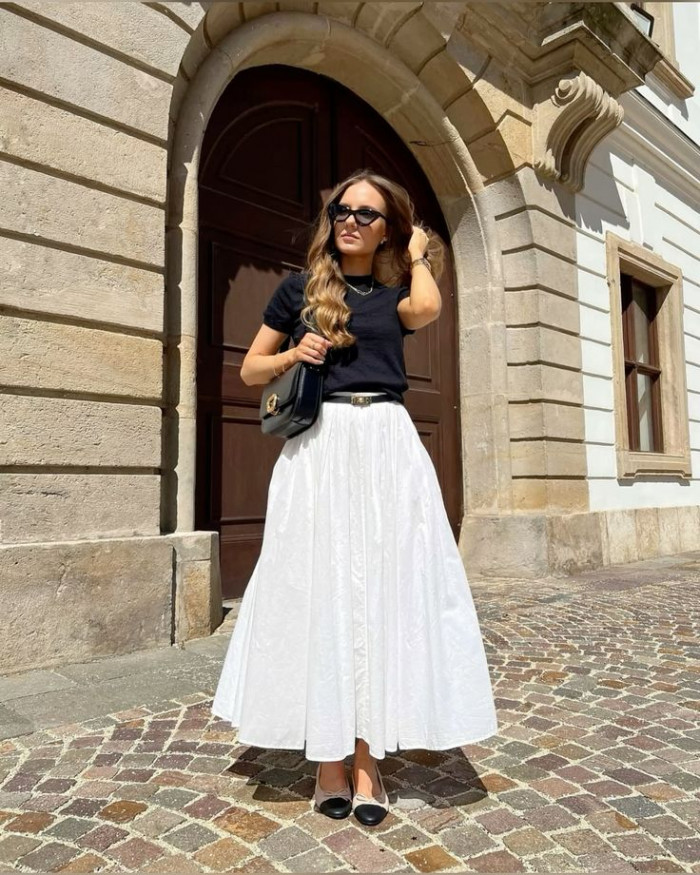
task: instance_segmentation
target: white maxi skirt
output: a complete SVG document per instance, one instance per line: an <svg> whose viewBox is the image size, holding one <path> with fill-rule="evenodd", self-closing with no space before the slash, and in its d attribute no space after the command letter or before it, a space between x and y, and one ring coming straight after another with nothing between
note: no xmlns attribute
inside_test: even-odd
<svg viewBox="0 0 700 875"><path fill-rule="evenodd" d="M363 406L324 402L313 426L286 441L272 471L261 552L242 599L212 705L212 712L238 728L238 742L266 748L301 749L311 761L341 760L354 752L356 738L364 739L377 760L398 749L449 749L487 738L497 732L497 716L479 623L463 564L449 523L434 465L406 408L396 401Z"/></svg>

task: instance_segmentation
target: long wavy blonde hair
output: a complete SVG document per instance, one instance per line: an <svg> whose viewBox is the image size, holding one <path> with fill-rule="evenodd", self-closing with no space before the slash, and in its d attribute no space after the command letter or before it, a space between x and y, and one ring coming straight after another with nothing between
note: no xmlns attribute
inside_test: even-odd
<svg viewBox="0 0 700 875"><path fill-rule="evenodd" d="M307 255L308 279L305 288L305 305L301 312L301 321L311 329L329 339L334 347L352 346L357 340L346 328L352 312L344 300L347 288L340 264L340 257L335 245L334 228L328 213L328 205L339 202L349 186L359 182L367 182L381 193L387 208L386 243L376 250L371 272L379 281L387 285L410 285L411 275L410 259L407 248L415 225L419 225L410 196L402 186L369 170L360 170L339 183L329 196L315 223L313 237ZM444 245L433 231L421 224L429 239L426 255L436 280L441 275L444 264Z"/></svg>

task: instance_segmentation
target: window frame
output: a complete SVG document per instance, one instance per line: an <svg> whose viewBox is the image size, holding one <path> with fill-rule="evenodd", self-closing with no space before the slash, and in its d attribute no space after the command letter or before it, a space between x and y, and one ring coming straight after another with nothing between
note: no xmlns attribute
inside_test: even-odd
<svg viewBox="0 0 700 875"><path fill-rule="evenodd" d="M682 270L639 244L630 242L609 231L606 235L607 271L610 296L617 469L618 479L626 480L657 475L659 479L673 475L684 480L692 477L691 464L683 318ZM658 358L657 365L661 371L658 389L658 404L660 409L661 451L642 451L633 449L630 444L630 412L627 397L622 297L623 273L656 290L656 314L653 321Z"/></svg>
<svg viewBox="0 0 700 875"><path fill-rule="evenodd" d="M638 0L637 4L654 17L654 25L650 40L656 44L663 54L663 58L655 65L651 72L659 81L675 95L683 99L687 99L693 96L695 88L692 82L680 71L675 51L674 21L672 3L668 2L650 2L650 0ZM626 5L631 6L631 2Z"/></svg>

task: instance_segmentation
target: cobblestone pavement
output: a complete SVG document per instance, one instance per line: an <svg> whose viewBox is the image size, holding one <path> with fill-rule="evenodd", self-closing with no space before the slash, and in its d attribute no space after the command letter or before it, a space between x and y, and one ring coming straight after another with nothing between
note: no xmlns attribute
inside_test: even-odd
<svg viewBox="0 0 700 875"><path fill-rule="evenodd" d="M210 713L210 703L232 622L209 639L179 648L0 679L0 723L5 729L0 745L0 865L13 871L268 872L433 872L700 872L700 728L699 591L700 552L585 573L569 578L528 581L476 581L471 584L488 652L500 720L499 734L480 743L445 751L406 750L380 761L392 808L379 827L365 828L352 817L335 822L311 810L315 768L299 751L264 750L237 744L235 731Z"/></svg>

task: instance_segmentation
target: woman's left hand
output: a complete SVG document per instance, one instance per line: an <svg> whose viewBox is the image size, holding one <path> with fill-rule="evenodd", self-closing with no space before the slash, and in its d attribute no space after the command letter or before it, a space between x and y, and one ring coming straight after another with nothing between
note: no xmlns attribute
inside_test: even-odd
<svg viewBox="0 0 700 875"><path fill-rule="evenodd" d="M427 249L429 241L428 235L421 227L413 225L413 232L408 245L408 251L412 260L423 256Z"/></svg>

